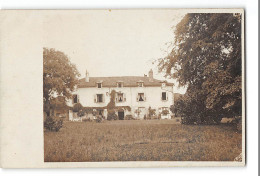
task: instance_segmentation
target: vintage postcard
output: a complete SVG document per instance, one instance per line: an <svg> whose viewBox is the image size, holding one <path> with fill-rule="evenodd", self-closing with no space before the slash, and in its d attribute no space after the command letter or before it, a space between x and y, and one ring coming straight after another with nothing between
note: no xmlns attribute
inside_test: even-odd
<svg viewBox="0 0 260 176"><path fill-rule="evenodd" d="M75 167L161 167L184 166L245 166L245 120L244 13L244 9L129 9L125 10L104 9L100 10L1 10L1 46L2 82L2 100L8 99L1 109L1 167L34 168ZM17 97L11 97L4 91L11 87ZM13 109L11 102L22 104Z"/></svg>

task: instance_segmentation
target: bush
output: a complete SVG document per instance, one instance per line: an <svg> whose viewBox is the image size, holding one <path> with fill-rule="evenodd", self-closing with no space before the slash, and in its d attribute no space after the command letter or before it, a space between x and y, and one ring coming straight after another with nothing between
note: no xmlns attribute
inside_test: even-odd
<svg viewBox="0 0 260 176"><path fill-rule="evenodd" d="M44 122L44 128L50 131L54 131L58 132L63 125L63 121L64 120L53 117L47 117L45 121Z"/></svg>
<svg viewBox="0 0 260 176"><path fill-rule="evenodd" d="M230 122L236 125L236 129L240 132L242 131L242 116L237 116Z"/></svg>
<svg viewBox="0 0 260 176"><path fill-rule="evenodd" d="M169 110L163 110L162 113L162 115L168 115L169 114Z"/></svg>
<svg viewBox="0 0 260 176"><path fill-rule="evenodd" d="M114 110L108 110L107 119L108 120L118 120L118 117Z"/></svg>
<svg viewBox="0 0 260 176"><path fill-rule="evenodd" d="M95 120L97 123L101 123L103 120L102 116L98 115L97 115Z"/></svg>
<svg viewBox="0 0 260 176"><path fill-rule="evenodd" d="M77 114L79 117L83 117L85 114L84 110L80 110Z"/></svg>
<svg viewBox="0 0 260 176"><path fill-rule="evenodd" d="M125 118L125 120L135 120L132 115L126 115Z"/></svg>
<svg viewBox="0 0 260 176"><path fill-rule="evenodd" d="M83 118L82 120L83 122L87 122L91 120L87 118Z"/></svg>
<svg viewBox="0 0 260 176"><path fill-rule="evenodd" d="M160 117L159 118L160 115L159 113L159 115L155 115L150 118L154 120L156 119L157 121Z"/></svg>
<svg viewBox="0 0 260 176"><path fill-rule="evenodd" d="M77 104L74 104L73 108L73 112L81 112L79 111L83 110L83 106L79 103L75 103Z"/></svg>

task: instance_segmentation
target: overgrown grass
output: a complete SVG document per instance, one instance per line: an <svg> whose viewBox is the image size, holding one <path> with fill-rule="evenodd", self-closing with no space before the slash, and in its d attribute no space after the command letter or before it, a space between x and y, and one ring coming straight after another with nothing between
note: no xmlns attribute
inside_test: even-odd
<svg viewBox="0 0 260 176"><path fill-rule="evenodd" d="M242 149L242 137L241 133L236 132L234 128L230 125L212 125L207 126L185 125L178 124L171 120L152 120L148 121L142 120L133 120L129 121L107 121L103 123L87 122L83 123L75 122L69 122L65 123L63 128L58 132L44 132L44 156L45 162L72 162L95 161L233 161L235 157L241 153Z"/></svg>

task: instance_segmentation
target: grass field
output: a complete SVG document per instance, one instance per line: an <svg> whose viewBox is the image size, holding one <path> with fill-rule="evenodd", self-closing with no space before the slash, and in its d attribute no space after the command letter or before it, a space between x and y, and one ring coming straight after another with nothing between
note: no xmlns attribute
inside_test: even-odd
<svg viewBox="0 0 260 176"><path fill-rule="evenodd" d="M233 161L235 157L241 153L242 149L242 134L238 132L230 125L223 124L221 125L202 126L177 124L172 120L152 120L148 121L142 120L132 120L128 121L106 121L102 123L88 122L68 122L64 123L64 127L58 132L44 132L44 154L45 162L72 162L95 161Z"/></svg>

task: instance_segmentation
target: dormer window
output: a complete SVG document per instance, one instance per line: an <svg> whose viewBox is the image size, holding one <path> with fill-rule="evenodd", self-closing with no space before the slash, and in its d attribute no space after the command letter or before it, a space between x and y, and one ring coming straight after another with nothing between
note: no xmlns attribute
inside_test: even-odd
<svg viewBox="0 0 260 176"><path fill-rule="evenodd" d="M118 88L122 88L123 87L123 83L122 82L118 82L117 85Z"/></svg>
<svg viewBox="0 0 260 176"><path fill-rule="evenodd" d="M143 87L143 82L138 82L137 85L138 83L138 87Z"/></svg>
<svg viewBox="0 0 260 176"><path fill-rule="evenodd" d="M97 83L97 88L102 88L102 83Z"/></svg>

